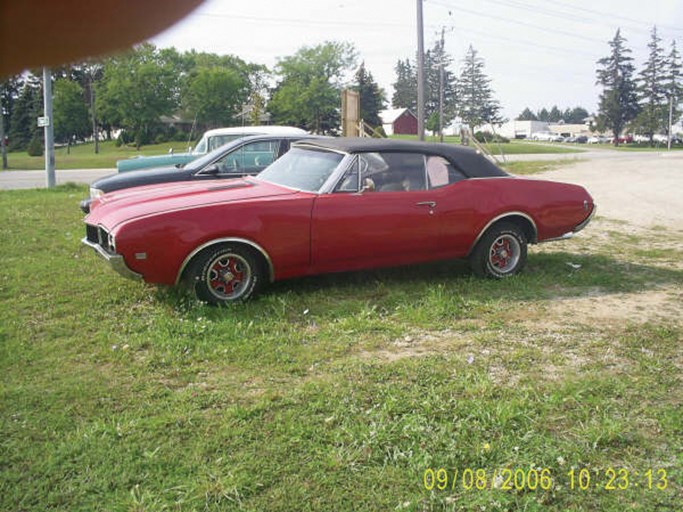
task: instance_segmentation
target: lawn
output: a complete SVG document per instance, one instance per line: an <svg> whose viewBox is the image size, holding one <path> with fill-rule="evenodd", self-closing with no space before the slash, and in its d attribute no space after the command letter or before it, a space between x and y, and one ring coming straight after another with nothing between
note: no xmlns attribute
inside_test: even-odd
<svg viewBox="0 0 683 512"><path fill-rule="evenodd" d="M576 239L532 248L526 273L503 282L475 279L460 261L278 282L253 302L221 309L210 308L176 292L122 279L79 242L84 230L77 204L87 189L68 185L49 190L0 192L0 492L0 510L26 511L355 510L530 510L679 510L683 478L683 359L680 288L683 278L680 231L636 231L599 218ZM595 314L602 301L616 305L602 316ZM612 316L627 303L633 314ZM654 308L643 300L648 296L662 299Z"/></svg>
<svg viewBox="0 0 683 512"><path fill-rule="evenodd" d="M99 154L94 154L94 144L89 143L72 146L68 155L66 147L60 147L55 150L55 164L57 169L76 169L115 168L117 160L133 157L139 155L156 155L168 153L171 148L176 152L182 152L187 150L187 143L179 142L172 142L141 147L139 151L134 147L124 145L117 148L113 141L106 141L99 144ZM31 157L24 151L19 152L12 152L8 154L9 170L36 170L45 168L45 156Z"/></svg>

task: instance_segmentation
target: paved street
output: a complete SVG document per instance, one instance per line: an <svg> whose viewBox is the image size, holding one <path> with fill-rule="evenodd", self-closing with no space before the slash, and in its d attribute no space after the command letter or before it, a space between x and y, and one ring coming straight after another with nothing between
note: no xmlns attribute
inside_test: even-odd
<svg viewBox="0 0 683 512"><path fill-rule="evenodd" d="M46 175L45 171L4 171L0 172L0 190L16 189L42 188L46 186ZM68 182L72 182L82 184L89 184L102 177L115 173L117 169L83 169L79 170L56 170L56 177L57 184L64 184Z"/></svg>

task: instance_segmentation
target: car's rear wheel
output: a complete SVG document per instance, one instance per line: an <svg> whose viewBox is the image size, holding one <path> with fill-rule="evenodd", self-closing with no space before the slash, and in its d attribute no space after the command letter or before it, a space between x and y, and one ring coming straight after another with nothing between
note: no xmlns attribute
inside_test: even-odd
<svg viewBox="0 0 683 512"><path fill-rule="evenodd" d="M260 286L264 276L259 262L251 250L239 245L222 245L207 250L199 254L191 264L186 275L187 281L199 299L214 305L219 305L247 300L255 294Z"/></svg>
<svg viewBox="0 0 683 512"><path fill-rule="evenodd" d="M505 278L519 273L526 266L527 256L527 241L524 232L516 224L508 222L502 222L490 228L479 241L469 258L472 269L478 276L496 278Z"/></svg>

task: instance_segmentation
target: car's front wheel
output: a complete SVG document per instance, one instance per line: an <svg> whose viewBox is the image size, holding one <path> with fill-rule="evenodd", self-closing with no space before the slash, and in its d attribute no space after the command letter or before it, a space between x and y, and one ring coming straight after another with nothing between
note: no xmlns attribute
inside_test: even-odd
<svg viewBox="0 0 683 512"><path fill-rule="evenodd" d="M527 241L524 233L515 223L502 222L489 229L479 241L469 258L471 267L476 274L483 277L502 278L511 276L520 272L526 264L527 258Z"/></svg>
<svg viewBox="0 0 683 512"><path fill-rule="evenodd" d="M264 276L258 261L252 251L239 245L221 245L205 251L197 256L189 268L186 277L188 283L199 299L214 305L218 305L247 300L255 294L260 286Z"/></svg>

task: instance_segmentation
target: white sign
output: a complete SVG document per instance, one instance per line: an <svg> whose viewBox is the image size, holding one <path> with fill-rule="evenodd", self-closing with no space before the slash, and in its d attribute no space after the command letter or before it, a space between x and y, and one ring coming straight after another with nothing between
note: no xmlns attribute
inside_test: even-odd
<svg viewBox="0 0 683 512"><path fill-rule="evenodd" d="M46 127L50 125L50 118L46 116L42 116L37 118L37 126L40 127Z"/></svg>

